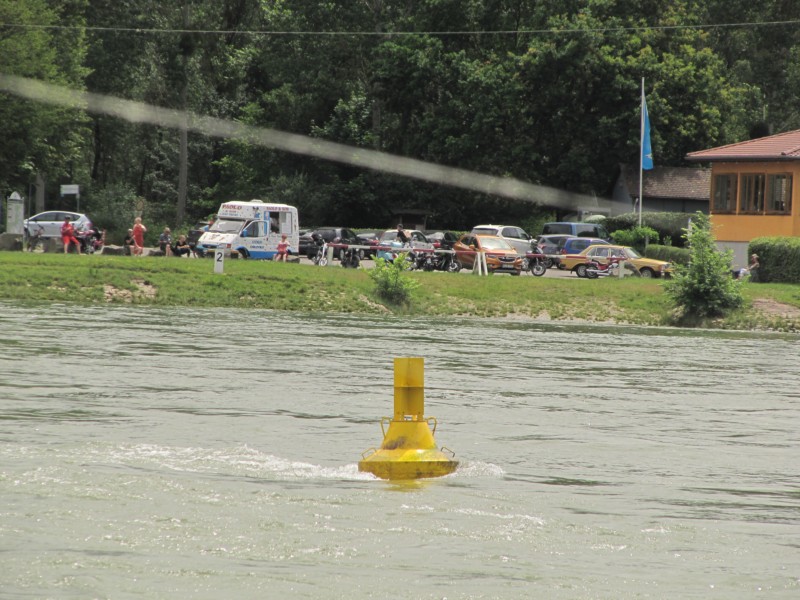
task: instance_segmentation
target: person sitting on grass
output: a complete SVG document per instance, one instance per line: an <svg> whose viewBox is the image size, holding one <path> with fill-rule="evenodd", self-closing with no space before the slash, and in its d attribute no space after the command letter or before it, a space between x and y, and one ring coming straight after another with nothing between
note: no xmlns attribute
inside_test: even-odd
<svg viewBox="0 0 800 600"><path fill-rule="evenodd" d="M289 252L289 244L286 234L281 234L281 241L277 245L277 253L275 256L275 261L282 261L286 263Z"/></svg>
<svg viewBox="0 0 800 600"><path fill-rule="evenodd" d="M172 254L177 257L188 256L190 257L192 252L191 246L189 244L185 235L181 234L178 238L171 250Z"/></svg>
<svg viewBox="0 0 800 600"><path fill-rule="evenodd" d="M129 256L133 254L134 242L133 233L133 229L128 229L125 237L123 241L124 254Z"/></svg>
<svg viewBox="0 0 800 600"><path fill-rule="evenodd" d="M165 227L163 231L159 237L159 245L162 252L165 256L170 256L172 253L172 247L171 249L172 241L171 232L169 228Z"/></svg>

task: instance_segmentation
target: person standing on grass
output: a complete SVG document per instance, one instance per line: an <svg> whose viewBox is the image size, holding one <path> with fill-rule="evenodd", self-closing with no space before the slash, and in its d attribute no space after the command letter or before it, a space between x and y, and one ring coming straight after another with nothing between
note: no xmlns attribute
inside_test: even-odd
<svg viewBox="0 0 800 600"><path fill-rule="evenodd" d="M142 223L141 217L136 217L133 228L134 250L134 255L139 256L143 256L144 239L144 235L147 231L147 228Z"/></svg>
<svg viewBox="0 0 800 600"><path fill-rule="evenodd" d="M760 264L759 258L757 254L753 253L750 258L749 268L748 266L750 276L752 281L757 281Z"/></svg>
<svg viewBox="0 0 800 600"><path fill-rule="evenodd" d="M75 244L78 254L81 255L81 246L75 235L75 230L73 225L70 220L70 217L66 217L61 227L61 236L65 254L67 254L71 243Z"/></svg>

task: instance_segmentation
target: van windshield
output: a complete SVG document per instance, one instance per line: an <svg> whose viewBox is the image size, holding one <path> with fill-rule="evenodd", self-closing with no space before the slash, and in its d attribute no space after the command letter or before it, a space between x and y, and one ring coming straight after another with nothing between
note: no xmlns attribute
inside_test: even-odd
<svg viewBox="0 0 800 600"><path fill-rule="evenodd" d="M602 225L592 224L578 224L575 226L577 235L581 237L598 237L604 239L609 237L606 230Z"/></svg>
<svg viewBox="0 0 800 600"><path fill-rule="evenodd" d="M242 220L223 220L221 219L216 221L209 231L220 233L238 233L241 229L244 223Z"/></svg>
<svg viewBox="0 0 800 600"><path fill-rule="evenodd" d="M544 226L543 232L545 235L550 234L572 234L572 228L570 224L566 223L549 223Z"/></svg>
<svg viewBox="0 0 800 600"><path fill-rule="evenodd" d="M543 228L543 235L554 234L564 234L582 237L595 237L605 239L609 238L608 232L603 225L592 223L566 222L556 222L552 223L546 223Z"/></svg>

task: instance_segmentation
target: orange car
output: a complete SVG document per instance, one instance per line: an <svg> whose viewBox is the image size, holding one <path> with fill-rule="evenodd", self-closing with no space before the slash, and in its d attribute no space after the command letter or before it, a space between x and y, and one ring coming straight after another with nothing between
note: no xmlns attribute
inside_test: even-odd
<svg viewBox="0 0 800 600"><path fill-rule="evenodd" d="M478 252L484 252L486 257L486 265L489 273L507 273L517 276L521 274L523 260L509 243L503 239L496 236L473 234L462 235L454 244L453 248L457 260L463 268L473 268Z"/></svg>

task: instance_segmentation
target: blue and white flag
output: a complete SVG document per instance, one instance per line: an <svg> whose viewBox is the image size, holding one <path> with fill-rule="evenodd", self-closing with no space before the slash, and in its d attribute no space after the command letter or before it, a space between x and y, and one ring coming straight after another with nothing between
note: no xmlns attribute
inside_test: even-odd
<svg viewBox="0 0 800 600"><path fill-rule="evenodd" d="M641 147L641 168L645 170L651 170L654 168L653 159L653 155L650 136L650 124L648 111L644 94L644 90L642 90L642 124Z"/></svg>

